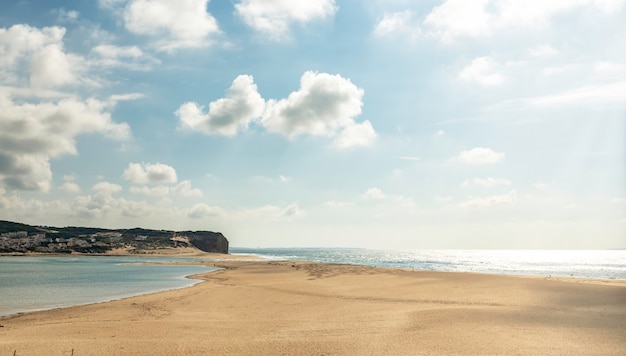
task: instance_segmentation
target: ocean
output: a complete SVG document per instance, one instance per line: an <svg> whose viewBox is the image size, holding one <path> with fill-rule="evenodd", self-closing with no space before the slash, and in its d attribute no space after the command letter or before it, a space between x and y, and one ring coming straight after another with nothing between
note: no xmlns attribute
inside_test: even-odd
<svg viewBox="0 0 626 356"><path fill-rule="evenodd" d="M136 295L186 287L200 282L185 277L194 274L206 272L214 269L198 265L151 265L145 263L182 261L186 259L162 258L96 256L48 257L13 256L0 258L0 316L6 316L18 313L115 300Z"/></svg>
<svg viewBox="0 0 626 356"><path fill-rule="evenodd" d="M411 250L397 251L387 250L303 248L231 248L231 253L256 255L275 260L300 260L318 262L352 264L372 266L434 271L471 272L495 274L565 277L626 280L626 250Z"/></svg>
<svg viewBox="0 0 626 356"><path fill-rule="evenodd" d="M199 282L184 277L194 274L208 272L214 269L198 265L151 265L146 263L190 260L181 258L91 256L46 257L21 257L0 257L0 317L18 313L106 301L166 290L187 287ZM557 250L419 250L393 251L358 249L314 248L231 248L231 254L251 254L270 260L297 260L434 271L471 272L498 274L626 280L626 250Z"/></svg>

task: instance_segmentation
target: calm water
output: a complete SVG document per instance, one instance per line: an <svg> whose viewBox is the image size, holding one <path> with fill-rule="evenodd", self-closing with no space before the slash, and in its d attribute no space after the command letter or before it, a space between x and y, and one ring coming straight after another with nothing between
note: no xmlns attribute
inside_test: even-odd
<svg viewBox="0 0 626 356"><path fill-rule="evenodd" d="M403 251L386 251L359 249L308 249L304 248L288 249L265 249L231 248L231 253L253 254L272 259L291 259L322 262L343 263L396 268L410 268L419 270L491 273L499 274L574 277L581 278L626 279L626 250L425 250Z"/></svg>
<svg viewBox="0 0 626 356"><path fill-rule="evenodd" d="M167 262L181 259L120 257L0 257L0 316L24 312L105 301L154 292L190 286L200 281L185 278L185 276L209 271L213 269L197 265L154 265L142 264L148 262Z"/></svg>

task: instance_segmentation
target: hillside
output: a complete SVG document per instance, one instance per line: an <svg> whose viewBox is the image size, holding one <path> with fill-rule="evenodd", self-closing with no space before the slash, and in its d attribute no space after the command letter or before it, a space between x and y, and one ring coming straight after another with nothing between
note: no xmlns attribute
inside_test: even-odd
<svg viewBox="0 0 626 356"><path fill-rule="evenodd" d="M106 253L111 250L123 248L132 253L144 253L161 249L191 247L207 252L222 253L228 253L229 242L221 233L208 231L185 231L153 230L140 228L124 229L107 229L91 227L65 227L33 226L15 222L0 220L0 253L25 253L29 252L50 253Z"/></svg>

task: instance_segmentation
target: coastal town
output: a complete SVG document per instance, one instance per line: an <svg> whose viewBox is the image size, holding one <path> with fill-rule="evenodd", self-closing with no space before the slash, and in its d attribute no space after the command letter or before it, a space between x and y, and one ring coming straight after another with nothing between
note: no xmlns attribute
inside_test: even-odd
<svg viewBox="0 0 626 356"><path fill-rule="evenodd" d="M88 253L93 254L106 253L111 250L119 248L127 249L131 253L144 253L148 251L166 248L194 247L207 252L228 253L228 240L220 233L205 231L185 231L181 232L165 230L154 230L138 228L113 230L97 228L73 227L60 228L33 226L5 221L0 221L0 253L10 254L39 253Z"/></svg>
<svg viewBox="0 0 626 356"><path fill-rule="evenodd" d="M103 232L66 238L53 236L44 232L30 234L26 231L17 231L13 232L0 233L0 252L19 252L24 253L30 251L44 253L57 253L86 252L92 253L105 252L119 245L122 240L122 233L116 232ZM138 235L134 238L138 241L145 241L148 236Z"/></svg>

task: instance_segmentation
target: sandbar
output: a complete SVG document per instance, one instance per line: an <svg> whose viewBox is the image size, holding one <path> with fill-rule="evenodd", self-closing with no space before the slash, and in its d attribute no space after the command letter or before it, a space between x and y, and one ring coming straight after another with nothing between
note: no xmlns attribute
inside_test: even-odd
<svg viewBox="0 0 626 356"><path fill-rule="evenodd" d="M514 355L626 355L626 281L587 280L508 276L466 273L430 272L292 261L267 261L251 259L234 260L212 260L209 265L224 268L219 271L193 276L204 281L191 287L103 303L37 312L0 319L0 355Z"/></svg>

